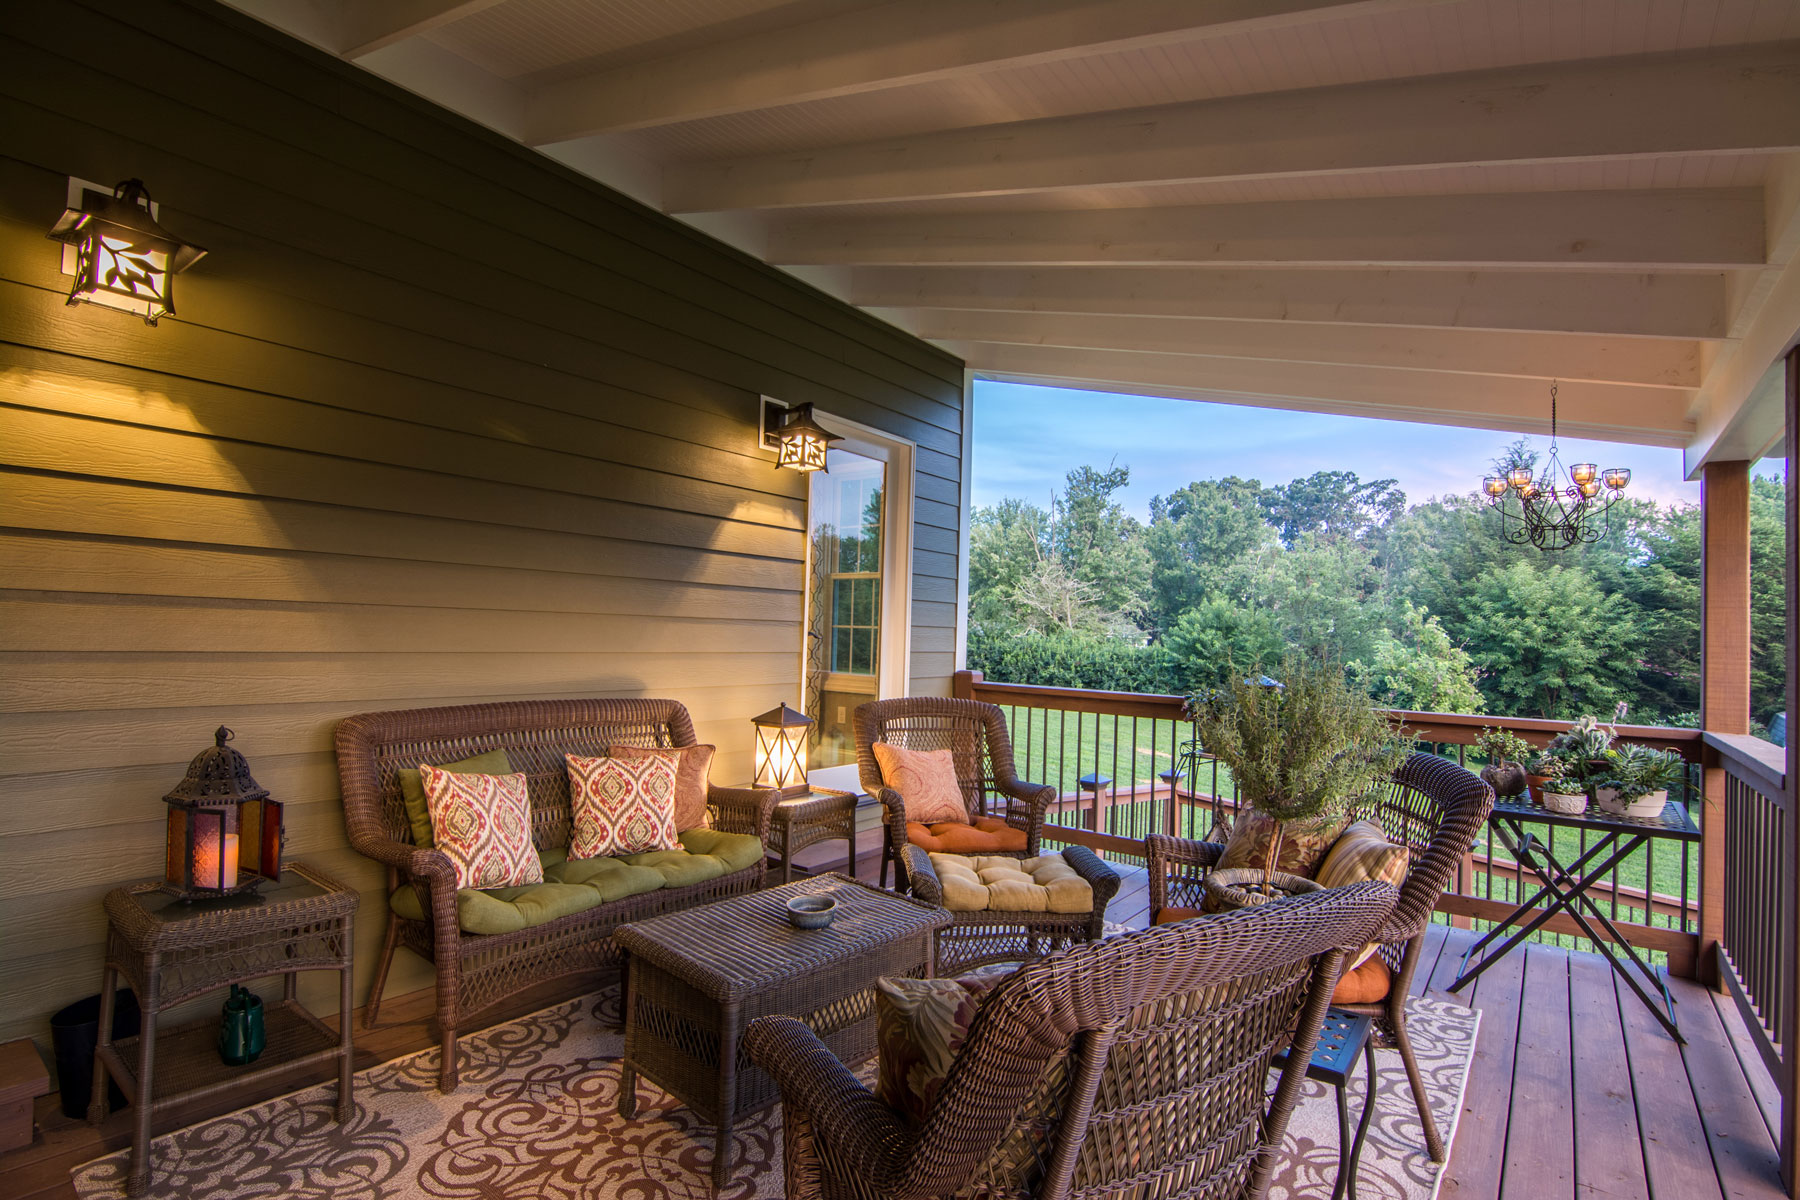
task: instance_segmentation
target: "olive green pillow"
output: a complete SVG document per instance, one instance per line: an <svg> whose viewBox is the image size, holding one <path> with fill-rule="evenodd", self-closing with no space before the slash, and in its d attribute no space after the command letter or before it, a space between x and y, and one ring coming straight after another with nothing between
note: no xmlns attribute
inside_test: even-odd
<svg viewBox="0 0 1800 1200"><path fill-rule="evenodd" d="M402 767L397 771L407 815L412 831L415 845L421 848L432 848L435 844L426 796L419 769ZM497 749L459 761L435 765L447 772L460 774L501 775L513 773L505 749Z"/></svg>

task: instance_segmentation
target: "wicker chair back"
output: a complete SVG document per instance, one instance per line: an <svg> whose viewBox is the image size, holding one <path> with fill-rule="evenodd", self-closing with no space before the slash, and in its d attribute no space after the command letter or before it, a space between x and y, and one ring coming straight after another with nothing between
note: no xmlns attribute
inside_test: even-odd
<svg viewBox="0 0 1800 1200"><path fill-rule="evenodd" d="M784 1087L788 1196L899 1200L928 1197L1142 1195L1227 1200L1261 1196L1300 1087L1343 957L1340 947L1367 939L1388 919L1397 891L1386 884L1371 883L1105 939L1029 965L987 999L925 1123L908 1131L849 1092L823 1104L830 1091L796 1072L820 1069L819 1044L797 1021L758 1022L751 1051ZM1271 1103L1265 1089L1269 1059L1291 1037L1295 1052Z"/></svg>
<svg viewBox="0 0 1800 1200"><path fill-rule="evenodd" d="M1411 859L1396 908L1380 939L1389 944L1404 943L1424 933L1439 898L1484 825L1494 799L1493 791L1482 779L1457 764L1433 754L1415 753L1394 773L1392 785L1382 789L1360 815L1379 822L1391 843L1408 845ZM1398 966L1400 946L1390 945L1391 966Z"/></svg>
<svg viewBox="0 0 1800 1200"><path fill-rule="evenodd" d="M344 722L366 748L362 761L374 765L374 805L359 797L358 811L346 810L350 822L374 818L382 836L395 841L412 841L398 776L400 768L415 768L421 763L440 764L499 749L505 750L514 771L526 775L531 804L534 843L541 849L567 848L573 828L565 753L605 756L612 745L679 747L696 743L692 722L684 706L674 700L587 700L526 701L362 714Z"/></svg>
<svg viewBox="0 0 1800 1200"><path fill-rule="evenodd" d="M938 698L905 698L865 703L856 709L854 719L860 776L865 790L878 795L883 776L872 749L875 741L918 752L950 749L967 810L971 817L990 815L990 798L999 795L996 779L1013 777L1013 755L1002 712L995 706L976 701ZM992 815L1005 816L1004 797L1000 796L1002 811ZM1001 775L996 776L996 759L1000 762Z"/></svg>

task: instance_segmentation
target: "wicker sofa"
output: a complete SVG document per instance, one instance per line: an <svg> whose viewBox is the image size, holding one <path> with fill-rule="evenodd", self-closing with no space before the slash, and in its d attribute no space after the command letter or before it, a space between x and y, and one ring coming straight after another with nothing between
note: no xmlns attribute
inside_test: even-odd
<svg viewBox="0 0 1800 1200"><path fill-rule="evenodd" d="M588 907L535 921L505 932L465 931L471 907L511 903L514 891L458 894L449 860L442 852L414 845L398 772L424 763L445 764L494 750L506 750L513 771L527 775L535 842L550 881L558 880L573 827L564 754L605 755L613 745L679 747L696 744L691 717L680 703L670 700L565 699L364 713L343 720L336 731L336 751L349 841L357 851L387 866L390 908L386 934L366 1010L365 1025L373 1025L396 948L410 948L434 963L442 1055L438 1086L451 1092L458 1078L457 1035L468 1017L530 987L566 978L571 996L591 988L620 964L610 933L622 923L759 889L764 884L766 839L778 792L712 787L707 795L711 827L680 831L684 850L645 855L574 902Z"/></svg>

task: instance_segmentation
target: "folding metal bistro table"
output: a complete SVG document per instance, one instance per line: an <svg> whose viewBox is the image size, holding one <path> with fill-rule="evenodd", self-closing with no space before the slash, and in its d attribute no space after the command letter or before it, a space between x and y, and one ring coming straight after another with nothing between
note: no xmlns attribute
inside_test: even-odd
<svg viewBox="0 0 1800 1200"><path fill-rule="evenodd" d="M1496 802L1489 817L1489 827L1519 863L1537 876L1542 886L1464 953L1464 972L1448 989L1459 990L1516 947L1559 912L1567 912L1612 967L1676 1041L1685 1043L1675 1019L1674 1002L1663 975L1648 965L1588 891L1639 849L1656 839L1697 844L1702 836L1683 804L1670 800L1658 818L1621 817L1591 807L1581 815L1558 814L1521 798ZM1599 839L1566 865L1554 854L1548 839L1526 827L1531 824L1600 834ZM1493 953L1485 955L1471 970L1466 964L1515 926L1517 930ZM1645 905L1649 906L1654 886L1647 864ZM1639 974L1660 997L1660 1003L1640 980ZM1611 940L1594 928L1596 920Z"/></svg>

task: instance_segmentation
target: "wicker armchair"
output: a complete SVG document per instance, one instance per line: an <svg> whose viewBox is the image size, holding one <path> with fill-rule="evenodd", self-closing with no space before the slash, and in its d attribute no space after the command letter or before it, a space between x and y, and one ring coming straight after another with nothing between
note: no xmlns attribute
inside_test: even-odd
<svg viewBox="0 0 1800 1200"><path fill-rule="evenodd" d="M919 1127L910 1127L860 1083L807 1026L791 1018L760 1018L746 1031L748 1053L781 1087L787 1197L791 1200L920 1200L927 1197L1064 1197L1120 1194L1224 1200L1263 1196L1341 965L1344 945L1368 940L1386 919L1397 893L1387 884L1371 883L1110 938L1025 967L984 1001L952 1070ZM1294 1049L1270 1103L1266 1089L1269 1059L1291 1032Z"/></svg>
<svg viewBox="0 0 1800 1200"><path fill-rule="evenodd" d="M885 834L880 879L885 886L889 861L894 863L897 887L907 888L905 849L909 843L904 801L898 792L886 786L872 747L879 741L918 752L951 749L969 817L996 817L1026 834L1027 844L1024 852L1004 852L1020 858L1037 856L1045 812L1056 796L1054 787L1021 782L1016 773L1011 743L1002 711L994 705L971 700L918 697L876 701L859 705L852 717L863 789L883 805Z"/></svg>
<svg viewBox="0 0 1800 1200"><path fill-rule="evenodd" d="M1467 769L1433 754L1416 753L1395 772L1392 786L1379 791L1358 815L1381 823L1390 841L1411 847L1411 861L1393 913L1379 935L1380 955L1392 974L1387 996L1372 1003L1338 1005L1342 1010L1371 1017L1399 1049L1412 1086L1431 1158L1442 1163L1447 1152L1434 1119L1406 1026L1405 1005L1437 900L1475 841L1495 800L1491 787ZM1204 878L1223 852L1223 845L1153 834L1148 840L1151 918L1167 907L1200 908Z"/></svg>
<svg viewBox="0 0 1800 1200"><path fill-rule="evenodd" d="M453 869L443 852L414 846L397 773L403 767L448 762L504 748L515 770L528 776L535 844L541 850L566 848L573 829L564 753L604 755L612 745L679 747L696 744L691 717L680 703L671 700L565 699L364 713L344 719L337 727L335 745L349 842L355 850L387 867L387 894L410 883L426 919L408 920L391 909L365 1015L365 1027L376 1023L390 964L402 945L435 964L436 1011L441 1041L440 1090L454 1091L458 1074L457 1033L469 1016L538 984L567 977L571 995L590 990L621 963L610 934L621 923L760 889L766 870L761 854L753 866L695 884L634 895L510 933L473 935L460 929ZM708 799L713 828L730 833L752 834L765 843L778 792L711 787Z"/></svg>

